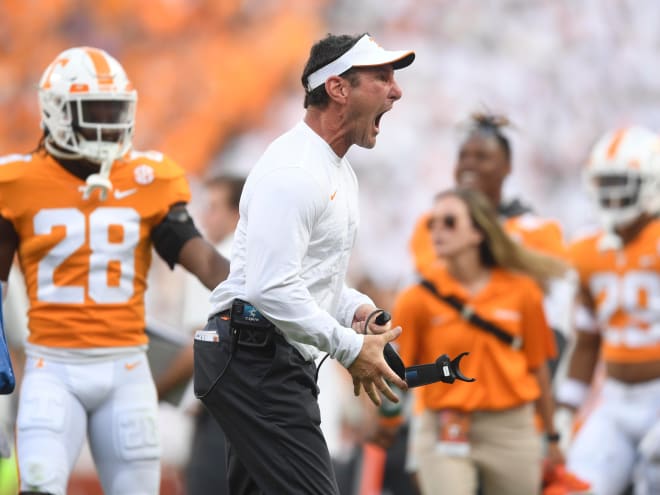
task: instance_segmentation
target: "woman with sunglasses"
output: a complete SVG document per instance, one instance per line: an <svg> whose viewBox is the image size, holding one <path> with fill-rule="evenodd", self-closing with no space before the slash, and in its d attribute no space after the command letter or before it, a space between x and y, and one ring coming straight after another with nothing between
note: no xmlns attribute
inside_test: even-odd
<svg viewBox="0 0 660 495"><path fill-rule="evenodd" d="M542 469L542 443L534 422L535 407L543 419L548 439L556 440L557 435L553 425L553 404L547 361L548 347L553 345L553 337L544 317L542 287L552 278L562 275L566 268L562 261L526 249L509 237L503 229L488 199L476 191L458 189L440 193L436 198L427 224L436 254L443 261L424 274L442 296L454 296L465 305L461 313L420 284L408 288L397 298L392 321L405 329L398 341L402 359L407 366L431 362L444 353L454 356L466 351L471 354L461 363L464 373L477 379L475 383L435 384L421 388L416 403L421 413L419 425L413 439L413 449L418 461L420 487L423 493L450 493L454 495L475 495L480 485L484 495L530 495L540 492ZM504 339L467 320L472 312L505 333ZM555 440L548 442L547 459L552 464L561 464L563 457Z"/></svg>
<svg viewBox="0 0 660 495"><path fill-rule="evenodd" d="M557 221L539 216L520 198L504 198L504 185L513 168L513 153L511 141L504 130L511 125L507 117L502 115L475 113L471 117L466 133L460 144L453 171L456 187L479 191L487 197L497 210L497 215L507 232L525 246L553 256L565 256L565 248L561 226ZM417 222L410 240L410 246L416 270L423 275L437 263L437 259L430 233L426 227L430 213L425 213Z"/></svg>

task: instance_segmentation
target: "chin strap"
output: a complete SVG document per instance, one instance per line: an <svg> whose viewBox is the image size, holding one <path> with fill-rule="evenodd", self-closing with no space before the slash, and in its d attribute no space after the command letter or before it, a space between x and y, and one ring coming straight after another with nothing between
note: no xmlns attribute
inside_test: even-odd
<svg viewBox="0 0 660 495"><path fill-rule="evenodd" d="M410 388L441 382L450 384L457 380L467 382L474 382L476 378L467 378L460 370L460 360L469 353L465 351L452 360L446 353L438 357L434 363L406 367L398 354L392 345L389 342L384 349L384 357L387 363L396 374L407 383ZM384 325L391 319L391 315L387 312L383 310L378 310L382 312L375 318L375 323L379 325Z"/></svg>
<svg viewBox="0 0 660 495"><path fill-rule="evenodd" d="M110 172L113 162L113 160L106 159L101 164L99 172L88 176L86 183L86 187L83 194L83 199L89 199L94 190L99 189L99 193L101 201L106 201L108 194L113 188L112 184L109 178Z"/></svg>

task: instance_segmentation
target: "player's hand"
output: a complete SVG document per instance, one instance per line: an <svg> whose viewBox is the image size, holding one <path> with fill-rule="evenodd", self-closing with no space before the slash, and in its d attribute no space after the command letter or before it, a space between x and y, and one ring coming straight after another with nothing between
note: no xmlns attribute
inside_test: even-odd
<svg viewBox="0 0 660 495"><path fill-rule="evenodd" d="M386 344L396 339L403 332L400 326L378 335L365 335L363 344L359 354L348 370L353 379L354 393L358 397L362 388L374 404L380 407L381 401L378 391L394 402L399 402L399 398L389 386L386 380L403 390L407 390L407 385L387 364L383 355L383 350Z"/></svg>

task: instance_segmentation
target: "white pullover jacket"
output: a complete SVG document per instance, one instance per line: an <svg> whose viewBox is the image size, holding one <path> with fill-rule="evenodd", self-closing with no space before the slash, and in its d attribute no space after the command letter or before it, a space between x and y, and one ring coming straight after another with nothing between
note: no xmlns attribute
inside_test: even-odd
<svg viewBox="0 0 660 495"><path fill-rule="evenodd" d="M358 186L356 177L348 161L337 156L326 142L302 121L270 145L249 174L240 202L240 216L235 235L229 276L211 294L212 314L229 309L234 298L244 299L252 304L279 329L286 339L308 360L315 359L319 350L327 352L347 367L355 360L362 346L363 337L350 328L355 311L360 304L374 304L368 297L345 286L345 276L359 221L358 208Z"/></svg>

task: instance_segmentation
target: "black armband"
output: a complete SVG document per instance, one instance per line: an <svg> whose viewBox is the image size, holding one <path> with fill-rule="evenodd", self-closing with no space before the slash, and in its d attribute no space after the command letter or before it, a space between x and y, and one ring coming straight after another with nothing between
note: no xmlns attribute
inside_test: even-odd
<svg viewBox="0 0 660 495"><path fill-rule="evenodd" d="M164 220L151 230L151 237L155 250L171 269L173 269L178 260L180 252L185 243L189 240L196 237L202 237L194 224L193 219L185 208L173 208L167 215Z"/></svg>
<svg viewBox="0 0 660 495"><path fill-rule="evenodd" d="M550 443L556 443L560 441L561 437L560 433L555 432L557 433L546 433L545 436L546 440Z"/></svg>

